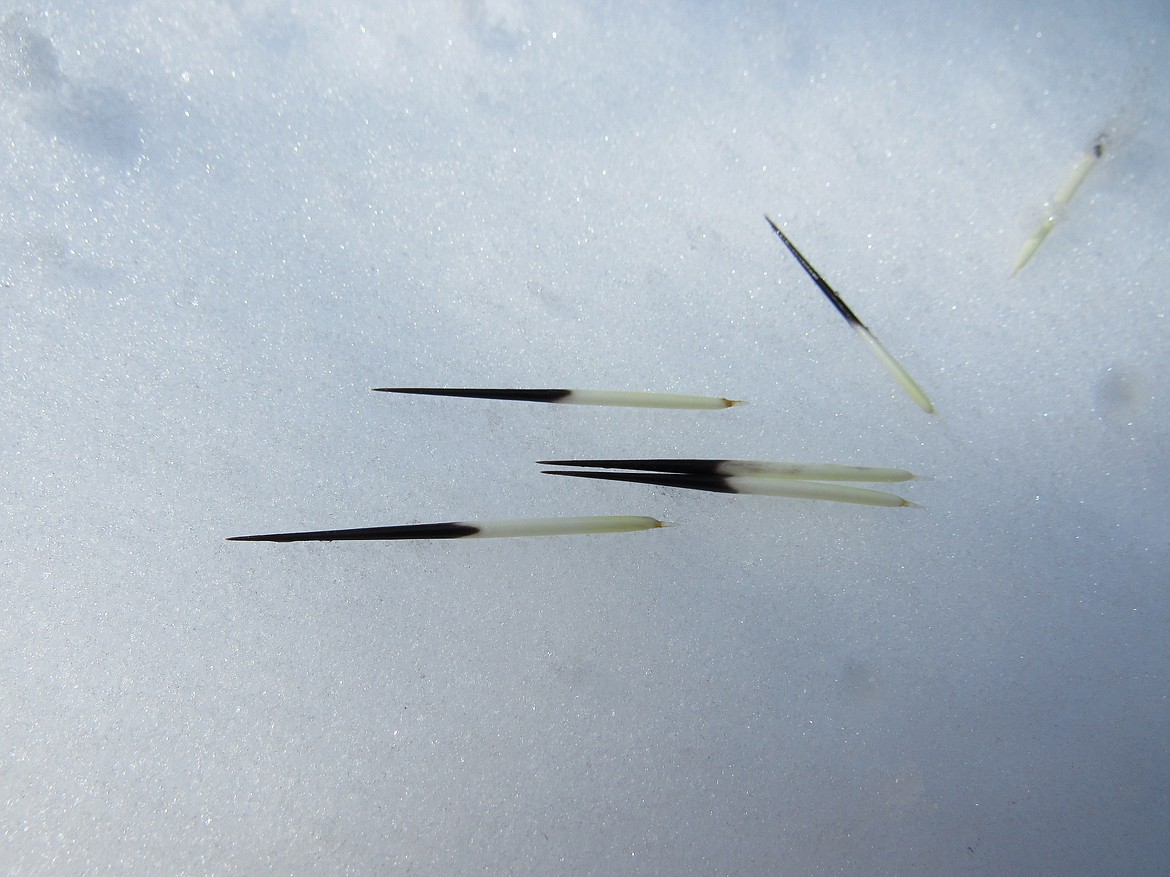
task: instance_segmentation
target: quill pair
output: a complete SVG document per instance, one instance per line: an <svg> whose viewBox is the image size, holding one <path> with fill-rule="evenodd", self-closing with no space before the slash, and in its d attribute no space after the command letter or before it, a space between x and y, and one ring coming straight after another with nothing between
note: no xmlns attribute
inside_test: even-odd
<svg viewBox="0 0 1170 877"><path fill-rule="evenodd" d="M782 462L712 459L660 459L554 460L539 461L541 465L589 468L596 470L634 470L629 472L568 470L564 469L542 470L544 474L653 485L715 492L764 495L821 500L887 507L915 507L913 503L889 492L854 486L840 482L885 483L913 480L915 476L904 469Z"/></svg>

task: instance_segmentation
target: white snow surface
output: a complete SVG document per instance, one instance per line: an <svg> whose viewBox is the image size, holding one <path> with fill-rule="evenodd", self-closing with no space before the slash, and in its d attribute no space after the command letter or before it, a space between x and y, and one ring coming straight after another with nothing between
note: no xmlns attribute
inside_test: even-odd
<svg viewBox="0 0 1170 877"><path fill-rule="evenodd" d="M0 874L232 874L1156 874L1170 869L1170 389L1170 54L1166 3L691 2L262 0L63 0L0 10L0 305L0 485ZM562 479L540 475L537 459L656 456L793 460L904 467L929 478L898 487L923 509L886 509ZM224 542L232 534L482 518L614 513L656 515L677 527L627 535L441 542L272 544ZM717 413L605 409L375 394L371 386L600 387L723 395L752 403ZM900 391L771 233L767 211L934 399L939 416L926 416ZM1108 149L1032 262L1012 278L1013 260L1053 194L1101 131Z"/></svg>

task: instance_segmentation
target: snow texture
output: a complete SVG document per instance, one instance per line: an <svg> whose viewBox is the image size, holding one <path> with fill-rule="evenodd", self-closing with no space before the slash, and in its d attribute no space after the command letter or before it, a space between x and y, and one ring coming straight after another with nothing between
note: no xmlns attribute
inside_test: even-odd
<svg viewBox="0 0 1170 877"><path fill-rule="evenodd" d="M0 304L0 485L0 874L207 874L1156 874L1170 869L1170 466L1170 240L1170 13L1164 3L696 2L264 0L64 0L0 9ZM759 458L906 467L930 478L900 487L924 509L881 509L542 477L536 459L656 456ZM588 514L655 515L679 526L631 535L441 542L276 545L224 542L243 533L486 518ZM384 395L371 386L601 387L721 395L752 403L721 412L645 411ZM928 417L901 392L774 237L767 211L934 399L940 415ZM1013 279L1013 260L1053 194L1102 131L1108 149L1031 263Z"/></svg>

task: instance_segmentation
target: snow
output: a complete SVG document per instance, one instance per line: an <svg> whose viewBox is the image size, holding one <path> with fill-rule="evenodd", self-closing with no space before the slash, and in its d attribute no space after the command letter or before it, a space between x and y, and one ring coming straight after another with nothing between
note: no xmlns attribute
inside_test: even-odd
<svg viewBox="0 0 1170 877"><path fill-rule="evenodd" d="M0 534L0 874L867 874L1159 873L1170 860L1168 440L1167 241L1170 19L1162 3L620 3L474 1L419 3L63 2L0 11L2 423ZM661 456L785 459L904 467L929 477L900 491L925 509L884 509L546 478L538 459ZM484 518L647 513L678 526L631 535L413 543L273 545L223 542L244 533ZM601 387L721 395L752 403L717 413L602 409L374 394L371 386ZM940 415L927 417L896 386L773 236L767 211L933 398ZM1032 262L1012 279L1013 260L1053 194L1102 130L1110 146Z"/></svg>

